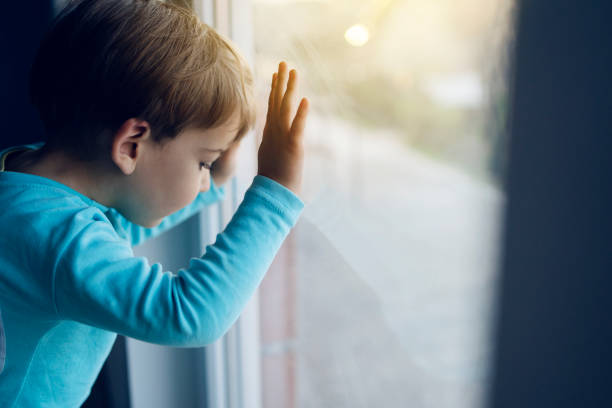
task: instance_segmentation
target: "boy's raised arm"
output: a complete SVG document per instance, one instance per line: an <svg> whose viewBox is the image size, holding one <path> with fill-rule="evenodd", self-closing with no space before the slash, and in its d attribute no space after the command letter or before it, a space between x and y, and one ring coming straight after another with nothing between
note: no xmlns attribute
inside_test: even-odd
<svg viewBox="0 0 612 408"><path fill-rule="evenodd" d="M145 258L134 257L128 243L118 237L110 225L103 221L93 221L81 227L70 229L72 237L62 253L54 274L54 297L58 318L74 320L149 342L178 346L201 346L215 341L230 328L258 286L286 236L297 221L304 205L296 195L278 183L258 174L246 193L244 199L225 230L218 235L214 244L207 246L205 254L199 258L192 258L187 268L179 270L177 275L162 270L160 264L149 265Z"/></svg>

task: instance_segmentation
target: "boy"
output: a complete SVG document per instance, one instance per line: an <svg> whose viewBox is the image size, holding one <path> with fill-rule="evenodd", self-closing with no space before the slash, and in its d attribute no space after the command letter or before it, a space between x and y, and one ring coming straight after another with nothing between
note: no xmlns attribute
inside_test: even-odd
<svg viewBox="0 0 612 408"><path fill-rule="evenodd" d="M85 399L118 333L153 343L177 346L203 346L216 340L230 328L257 287L287 234L296 222L304 206L299 197L303 156L302 136L309 105L305 98L291 117L298 75L283 62L272 78L265 129L258 154L258 173L228 226L200 258L191 258L189 267L172 274L133 255L131 246L155 235L224 196L222 185L232 174L238 142L253 125L252 77L246 64L229 43L187 11L153 0L83 0L72 3L64 10L42 44L31 70L31 99L39 111L47 133L47 142L7 149L0 154L0 304L6 344L5 366L0 376L0 407L42 406L49 407L79 407Z"/></svg>

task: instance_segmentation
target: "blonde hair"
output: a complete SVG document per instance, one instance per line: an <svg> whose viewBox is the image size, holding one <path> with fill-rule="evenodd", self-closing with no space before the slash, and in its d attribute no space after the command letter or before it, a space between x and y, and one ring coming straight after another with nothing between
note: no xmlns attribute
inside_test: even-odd
<svg viewBox="0 0 612 408"><path fill-rule="evenodd" d="M102 147L108 147L112 135L126 119L136 117L149 122L156 141L174 137L186 128L211 128L223 124L235 112L239 113L240 125L235 138L240 138L253 126L255 119L252 73L244 59L230 41L202 22L190 10L155 0L80 0L70 2L60 14L41 45L31 71L30 82L30 97L40 114L45 127L49 144L82 156L96 157Z"/></svg>

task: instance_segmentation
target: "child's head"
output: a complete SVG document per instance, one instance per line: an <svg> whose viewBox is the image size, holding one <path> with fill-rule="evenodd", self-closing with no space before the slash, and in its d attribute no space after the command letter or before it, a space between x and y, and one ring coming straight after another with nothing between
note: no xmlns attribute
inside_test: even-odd
<svg viewBox="0 0 612 408"><path fill-rule="evenodd" d="M139 118L149 122L154 140L174 137L187 128L209 129L223 123L237 110L240 117L239 138L251 127L254 120L251 71L241 56L229 42L187 10L155 0L82 0L71 2L59 16L40 48L32 68L30 89L31 99L39 112L46 130L49 145L76 154L81 158L93 159L108 148L114 132L129 118Z"/></svg>
<svg viewBox="0 0 612 408"><path fill-rule="evenodd" d="M139 157L139 174L131 178L126 201L117 205L128 217L131 212L138 223L152 225L162 217L184 206L201 190L207 189L210 181L192 170L201 162L192 163L192 150L203 148L224 148L233 140L239 139L252 127L254 120L253 81L251 72L244 60L231 44L189 11L155 0L78 0L70 3L59 16L41 45L32 68L30 90L31 100L38 110L47 133L47 149L64 153L79 160L99 163L112 162L125 174L131 174L135 161L130 142L137 141L133 145L151 153L146 157ZM149 214L141 209L135 210L142 203L149 203ZM216 138L202 145L201 138Z"/></svg>

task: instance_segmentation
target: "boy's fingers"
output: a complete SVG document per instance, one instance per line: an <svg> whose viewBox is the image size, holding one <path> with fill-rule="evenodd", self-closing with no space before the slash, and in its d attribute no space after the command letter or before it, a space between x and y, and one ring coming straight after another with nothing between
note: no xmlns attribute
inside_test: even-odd
<svg viewBox="0 0 612 408"><path fill-rule="evenodd" d="M273 109L274 95L274 91L276 79L276 73L274 73L272 77L271 87L269 95L268 105L267 116L266 121L268 122L269 121L271 117L271 113Z"/></svg>
<svg viewBox="0 0 612 408"><path fill-rule="evenodd" d="M291 139L297 142L300 142L303 136L307 116L309 108L309 102L307 98L303 98L300 103L296 114L291 127L290 133Z"/></svg>
<svg viewBox="0 0 612 408"><path fill-rule="evenodd" d="M281 123L285 128L285 130L289 130L291 123L291 114L293 99L295 92L297 81L297 73L294 69L289 72L289 79L287 84L287 88L283 98L280 110Z"/></svg>
<svg viewBox="0 0 612 408"><path fill-rule="evenodd" d="M280 102L282 101L282 97L284 93L287 79L287 64L283 61L279 63L279 68L275 86L274 96L275 110L277 114L280 112Z"/></svg>

